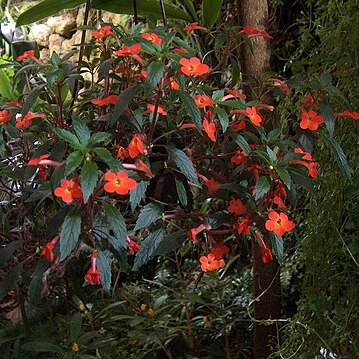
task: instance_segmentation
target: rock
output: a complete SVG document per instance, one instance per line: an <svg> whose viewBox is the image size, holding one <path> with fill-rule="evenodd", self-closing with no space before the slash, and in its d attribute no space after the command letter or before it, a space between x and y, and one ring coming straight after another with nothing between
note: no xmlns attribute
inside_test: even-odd
<svg viewBox="0 0 359 359"><path fill-rule="evenodd" d="M54 50L57 54L61 55L63 53L62 46L64 45L62 45L65 39L65 38L57 34L52 34L49 38L49 49L50 57Z"/></svg>
<svg viewBox="0 0 359 359"><path fill-rule="evenodd" d="M59 16L51 17L47 20L47 24L52 30L55 33L68 38L72 35L73 30L76 26L76 19L74 15L70 13L67 13Z"/></svg>
<svg viewBox="0 0 359 359"><path fill-rule="evenodd" d="M126 21L128 21L129 16L127 15L117 14L109 12L103 11L101 15L102 15L102 21L106 23L112 23L116 25L120 25L124 26L126 25Z"/></svg>
<svg viewBox="0 0 359 359"><path fill-rule="evenodd" d="M50 57L50 53L49 49L46 48L42 48L44 49L40 50L40 59L44 61L44 60L48 60Z"/></svg>
<svg viewBox="0 0 359 359"><path fill-rule="evenodd" d="M44 24L35 24L30 27L29 38L36 41L40 47L48 47L49 45L49 38L52 33L51 29L48 25Z"/></svg>

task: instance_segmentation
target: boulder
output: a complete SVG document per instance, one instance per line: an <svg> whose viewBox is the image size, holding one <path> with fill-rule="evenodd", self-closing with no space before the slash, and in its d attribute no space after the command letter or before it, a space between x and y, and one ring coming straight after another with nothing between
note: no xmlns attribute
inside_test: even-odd
<svg viewBox="0 0 359 359"><path fill-rule="evenodd" d="M71 37L73 30L76 26L76 20L75 16L71 13L67 13L59 16L51 17L47 20L47 24L52 30L55 33L65 37Z"/></svg>
<svg viewBox="0 0 359 359"><path fill-rule="evenodd" d="M52 33L51 29L48 25L44 24L35 24L30 27L29 35L30 39L36 41L40 47L48 47L49 45L49 38Z"/></svg>

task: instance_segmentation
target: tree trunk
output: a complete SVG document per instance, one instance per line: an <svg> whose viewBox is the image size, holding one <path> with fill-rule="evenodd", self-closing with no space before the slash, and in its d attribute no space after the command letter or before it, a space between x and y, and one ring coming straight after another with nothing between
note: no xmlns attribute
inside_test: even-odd
<svg viewBox="0 0 359 359"><path fill-rule="evenodd" d="M255 320L276 319L280 317L281 303L281 295L279 275L279 263L275 260L265 264L261 262L261 251L260 247L257 243L253 243L252 249L253 261L253 292L254 298L259 298L254 304L254 316ZM261 79L265 73L270 70L270 42L259 36L250 38L252 46L245 44L240 50L240 60L244 80L248 82L254 79ZM239 13L238 19L241 26L247 25L259 30L268 30L268 4L267 0L237 0L238 4ZM269 325L264 325L255 321L254 325L253 342L253 359L266 359L276 347L277 339L277 329L275 324ZM267 246L271 249L270 238L265 235L264 240ZM268 101L268 98L262 100Z"/></svg>

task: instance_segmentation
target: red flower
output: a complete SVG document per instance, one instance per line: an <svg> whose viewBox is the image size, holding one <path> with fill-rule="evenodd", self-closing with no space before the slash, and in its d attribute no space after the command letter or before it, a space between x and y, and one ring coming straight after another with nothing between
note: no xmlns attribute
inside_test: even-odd
<svg viewBox="0 0 359 359"><path fill-rule="evenodd" d="M118 95L110 95L102 99L95 99L90 102L98 106L105 106L111 104L111 105L115 105L118 99Z"/></svg>
<svg viewBox="0 0 359 359"><path fill-rule="evenodd" d="M244 27L238 34L238 35L245 34L249 37L252 37L261 36L266 40L274 39L273 38L273 37L263 30L259 30L249 26L244 26Z"/></svg>
<svg viewBox="0 0 359 359"><path fill-rule="evenodd" d="M249 218L244 218L240 223L239 221L238 228L238 234L250 234L250 224L251 222Z"/></svg>
<svg viewBox="0 0 359 359"><path fill-rule="evenodd" d="M203 272L213 271L221 267L221 262L218 260L216 260L214 254L210 253L206 256L204 256L200 257L201 268Z"/></svg>
<svg viewBox="0 0 359 359"><path fill-rule="evenodd" d="M310 153L304 151L300 148L298 147L294 149L294 153L303 154L303 159L308 161L312 161L313 159Z"/></svg>
<svg viewBox="0 0 359 359"><path fill-rule="evenodd" d="M162 44L163 39L156 34L154 33L144 33L143 35L142 33L142 38L143 38L159 46Z"/></svg>
<svg viewBox="0 0 359 359"><path fill-rule="evenodd" d="M263 263L267 263L273 260L273 258L272 251L267 247L261 247L261 259Z"/></svg>
<svg viewBox="0 0 359 359"><path fill-rule="evenodd" d="M197 241L197 235L204 231L205 230L210 230L211 228L211 226L207 224L202 224L196 228L191 228L187 233L188 237L191 238L194 243L198 242Z"/></svg>
<svg viewBox="0 0 359 359"><path fill-rule="evenodd" d="M140 250L141 247L140 246L137 242L128 237L127 236L128 248L128 253L131 255L133 255Z"/></svg>
<svg viewBox="0 0 359 359"><path fill-rule="evenodd" d="M179 62L182 65L181 70L182 73L188 76L199 75L203 75L209 72L209 66L205 64L202 63L199 58L193 57L189 59L183 58L181 58Z"/></svg>
<svg viewBox="0 0 359 359"><path fill-rule="evenodd" d="M359 120L359 113L354 111L346 110L340 113L336 113L335 116L336 117L347 117L351 118L355 120Z"/></svg>
<svg viewBox="0 0 359 359"><path fill-rule="evenodd" d="M229 247L228 247L222 242L218 243L215 243L212 247L210 253L211 254L213 254L216 260L220 260L224 257L223 256L229 253Z"/></svg>
<svg viewBox="0 0 359 359"><path fill-rule="evenodd" d="M100 280L101 273L96 267L97 252L98 251L94 250L91 257L91 267L87 272L84 279L86 280L84 281L92 285L100 285L101 283L101 278Z"/></svg>
<svg viewBox="0 0 359 359"><path fill-rule="evenodd" d="M247 210L247 208L240 199L232 199L228 208L228 212L236 215L240 215L246 212Z"/></svg>
<svg viewBox="0 0 359 359"><path fill-rule="evenodd" d="M209 194L212 195L219 189L220 183L216 181L212 178L211 178L206 181L206 184L208 191Z"/></svg>
<svg viewBox="0 0 359 359"><path fill-rule="evenodd" d="M237 150L235 154L231 157L231 162L237 165L238 165L249 162L248 161L248 157L247 154L243 151L241 150Z"/></svg>
<svg viewBox="0 0 359 359"><path fill-rule="evenodd" d="M40 179L46 179L47 177L46 169L46 165L54 166L58 166L62 163L48 159L50 155L51 154L44 154L37 158L34 158L30 159L27 165L30 166L37 166L39 170L37 176Z"/></svg>
<svg viewBox="0 0 359 359"><path fill-rule="evenodd" d="M162 105L158 105L157 112L160 115L165 115L163 116L167 115L167 113L165 108L166 107ZM147 106L148 110L152 113L154 113L155 107L155 105L149 104L147 104Z"/></svg>
<svg viewBox="0 0 359 359"><path fill-rule="evenodd" d="M22 127L26 128L30 126L30 122L35 118L44 118L45 116L44 114L40 114L28 112L23 119L22 115L18 115L16 118L16 123L15 127L20 128L18 127Z"/></svg>
<svg viewBox="0 0 359 359"><path fill-rule="evenodd" d="M180 88L180 84L179 86L178 82L175 81L173 77L170 77L169 80L170 86L172 90L179 90Z"/></svg>
<svg viewBox="0 0 359 359"><path fill-rule="evenodd" d="M123 160L129 157L129 153L128 152L124 147L120 146L118 148L117 154L117 158L118 158L122 160Z"/></svg>
<svg viewBox="0 0 359 359"><path fill-rule="evenodd" d="M146 163L139 159L138 158L136 165L135 164L135 169L140 171L145 172L145 174L149 177L153 177L153 175L150 169L147 165Z"/></svg>
<svg viewBox="0 0 359 359"><path fill-rule="evenodd" d="M61 197L63 201L67 204L68 204L72 203L74 199L78 199L82 198L82 193L81 189L79 185L76 181L70 180L63 180L61 183L60 187L57 187L54 192L55 196L60 197Z"/></svg>
<svg viewBox="0 0 359 359"><path fill-rule="evenodd" d="M16 61L21 62L26 59L30 59L34 60L34 59L38 60L37 59L35 56L35 51L33 50L29 50L27 51L26 51L20 55L16 58Z"/></svg>
<svg viewBox="0 0 359 359"><path fill-rule="evenodd" d="M241 120L241 121L234 123L234 125L232 125L231 130L235 132L239 132L245 129L246 127L246 122L245 120Z"/></svg>
<svg viewBox="0 0 359 359"><path fill-rule="evenodd" d="M200 30L208 32L208 29L204 27L197 25L200 23L196 22L192 22L183 28L183 30L188 32L189 34L194 32L194 30Z"/></svg>
<svg viewBox="0 0 359 359"><path fill-rule="evenodd" d="M270 211L268 215L268 219L265 223L265 228L270 231L272 231L279 236L283 236L286 232L289 232L293 230L295 226L294 222L288 219L288 216L284 213L278 213L274 211Z"/></svg>
<svg viewBox="0 0 359 359"><path fill-rule="evenodd" d="M49 262L53 262L54 259L54 255L53 250L60 238L60 236L58 235L56 236L44 246L40 254L44 256Z"/></svg>
<svg viewBox="0 0 359 359"><path fill-rule="evenodd" d="M316 178L318 174L318 163L314 161L309 163L309 168L308 168L309 170L308 175L313 178Z"/></svg>
<svg viewBox="0 0 359 359"><path fill-rule="evenodd" d="M106 37L114 35L111 30L111 26L105 26L101 27L97 30L96 31L92 31L92 36L98 40L102 39Z"/></svg>
<svg viewBox="0 0 359 359"><path fill-rule="evenodd" d="M288 85L288 84L281 80L276 78L271 78L267 80L273 82L273 86L280 88L283 92L288 93L291 91Z"/></svg>
<svg viewBox="0 0 359 359"><path fill-rule="evenodd" d="M222 99L223 102L226 99L231 98L235 98L246 99L246 95L241 92L237 90L229 89L227 89L227 91L230 95L232 97L229 97L229 95L224 96Z"/></svg>
<svg viewBox="0 0 359 359"><path fill-rule="evenodd" d="M11 120L11 117L9 111L5 109L6 110L0 110L0 123L6 123Z"/></svg>
<svg viewBox="0 0 359 359"><path fill-rule="evenodd" d="M142 65L143 65L143 61L139 54L140 53L142 49L140 44L135 44L131 46L125 46L121 49L116 51L115 54L122 57L132 57Z"/></svg>
<svg viewBox="0 0 359 359"><path fill-rule="evenodd" d="M252 123L256 126L261 126L261 123L263 120L262 116L258 113L256 107L247 107L245 110L245 112L248 117Z"/></svg>
<svg viewBox="0 0 359 359"><path fill-rule="evenodd" d="M125 195L129 193L129 191L135 188L137 184L136 181L128 177L128 175L124 170L120 170L117 174L111 171L108 171L105 175L105 180L107 181L104 186L104 190L109 193L116 193L121 195Z"/></svg>
<svg viewBox="0 0 359 359"><path fill-rule="evenodd" d="M205 95L197 95L193 97L196 104L199 108L203 108L207 106L211 106L215 103L214 102L209 96Z"/></svg>
<svg viewBox="0 0 359 359"><path fill-rule="evenodd" d="M319 125L323 123L324 121L323 117L321 116L316 112L312 110L311 109L308 113L306 110L302 110L301 114L301 118L300 127L303 129L308 129L312 131L314 131L318 129Z"/></svg>
<svg viewBox="0 0 359 359"><path fill-rule="evenodd" d="M147 155L147 151L144 145L143 141L143 137L140 135L135 135L132 139L128 147L128 151L131 158L133 158L137 157L140 153L146 155Z"/></svg>
<svg viewBox="0 0 359 359"><path fill-rule="evenodd" d="M206 132L211 141L216 142L216 125L214 122L210 122L206 119L208 118L204 118L202 125L203 130Z"/></svg>

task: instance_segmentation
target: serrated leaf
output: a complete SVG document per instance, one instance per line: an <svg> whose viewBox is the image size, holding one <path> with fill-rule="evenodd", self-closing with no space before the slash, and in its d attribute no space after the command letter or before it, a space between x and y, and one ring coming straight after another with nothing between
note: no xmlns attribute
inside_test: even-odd
<svg viewBox="0 0 359 359"><path fill-rule="evenodd" d="M130 195L129 202L130 200L131 211L134 212L138 204L145 198L145 194L148 186L149 185L149 181L140 181L134 189L130 191Z"/></svg>
<svg viewBox="0 0 359 359"><path fill-rule="evenodd" d="M60 235L60 255L61 261L65 260L71 253L76 246L78 242L81 231L81 216L79 210L76 208L70 210L63 223Z"/></svg>
<svg viewBox="0 0 359 359"><path fill-rule="evenodd" d="M77 137L83 145L87 145L91 135L88 127L78 119L74 119L73 122L73 126L75 133Z"/></svg>
<svg viewBox="0 0 359 359"><path fill-rule="evenodd" d="M190 181L196 184L199 184L198 178L196 172L192 163L188 156L181 150L172 146L168 146L167 149L171 160L173 160L177 166L181 171L188 179Z"/></svg>
<svg viewBox="0 0 359 359"><path fill-rule="evenodd" d="M335 128L335 119L334 114L332 108L326 101L322 101L319 106L319 108L320 112L324 119L330 137L333 137L334 132Z"/></svg>
<svg viewBox="0 0 359 359"><path fill-rule="evenodd" d="M249 154L251 151L251 149L248 143L242 135L238 134L233 132L232 134L231 132L231 136L233 139L242 150L247 154Z"/></svg>
<svg viewBox="0 0 359 359"><path fill-rule="evenodd" d="M155 252L155 255L166 255L171 252L177 249L187 238L187 233L184 231L178 231L180 232L176 232L172 233L165 237L163 239L158 247Z"/></svg>
<svg viewBox="0 0 359 359"><path fill-rule="evenodd" d="M163 210L163 206L159 204L155 203L149 203L141 209L139 216L136 222L135 229L136 230L138 230L149 226L154 223L161 217Z"/></svg>
<svg viewBox="0 0 359 359"><path fill-rule="evenodd" d="M125 221L120 211L115 207L107 203L104 203L103 206L106 216L106 220L109 225L114 233L115 238L117 243L111 243L118 252L122 249L126 249L128 245L127 242L127 233Z"/></svg>
<svg viewBox="0 0 359 359"><path fill-rule="evenodd" d="M23 267L23 263L17 263L9 269L0 283L0 302L4 298L15 285L19 277Z"/></svg>
<svg viewBox="0 0 359 359"><path fill-rule="evenodd" d="M146 82L150 87L151 89L155 88L161 79L163 75L164 71L164 66L163 62L159 62L155 61L157 62L151 62L147 69L147 73Z"/></svg>
<svg viewBox="0 0 359 359"><path fill-rule="evenodd" d="M111 154L106 148L102 147L97 147L93 149L95 150L94 151L100 159L108 165L111 170L117 172L124 168L123 167L121 163L117 159L113 158Z"/></svg>
<svg viewBox="0 0 359 359"><path fill-rule="evenodd" d="M221 108L217 107L215 107L215 111L218 116L219 119L222 127L223 133L227 130L229 122L229 120L227 112Z"/></svg>
<svg viewBox="0 0 359 359"><path fill-rule="evenodd" d="M193 99L188 93L181 91L177 91L180 98L181 98L182 104L183 109L187 112L187 114L193 121L199 130L202 128L202 122L201 113L199 109L195 103Z"/></svg>
<svg viewBox="0 0 359 359"><path fill-rule="evenodd" d="M280 265L283 261L284 246L283 239L281 236L276 235L276 234L271 232L272 242L272 248L275 255Z"/></svg>
<svg viewBox="0 0 359 359"><path fill-rule="evenodd" d="M133 271L137 271L140 267L147 263L154 257L156 251L163 239L163 231L164 230L160 229L147 236L141 243L141 248L139 252L137 253L135 258L133 267Z"/></svg>
<svg viewBox="0 0 359 359"><path fill-rule="evenodd" d="M256 189L255 194L255 200L262 199L269 190L271 185L270 182L266 176L261 176L257 181L255 189Z"/></svg>
<svg viewBox="0 0 359 359"><path fill-rule="evenodd" d="M175 181L177 193L180 203L185 207L187 207L188 202L187 193L186 189L182 181L175 177Z"/></svg>
<svg viewBox="0 0 359 359"><path fill-rule="evenodd" d="M81 164L83 160L84 156L81 152L77 151L73 151L67 158L65 164L65 177L74 172Z"/></svg>
<svg viewBox="0 0 359 359"><path fill-rule="evenodd" d="M73 147L77 149L82 148L82 146L79 141L79 140L76 136L76 135L64 129L59 128L55 128L54 131L56 135L67 142Z"/></svg>
<svg viewBox="0 0 359 359"><path fill-rule="evenodd" d="M90 138L88 144L89 146L93 146L99 143L104 142L106 143L111 139L112 135L108 133L102 132L95 132Z"/></svg>
<svg viewBox="0 0 359 359"><path fill-rule="evenodd" d="M4 246L0 247L0 267L2 267L5 263L12 255L14 252L22 246L23 242L22 240L17 240L13 241Z"/></svg>
<svg viewBox="0 0 359 359"><path fill-rule="evenodd" d="M277 169L277 173L284 184L288 189L289 191L291 187L291 178L289 174L286 170L282 169Z"/></svg>
<svg viewBox="0 0 359 359"><path fill-rule="evenodd" d="M202 5L202 17L204 26L208 27L210 30L217 20L221 8L222 2L222 0L203 0Z"/></svg>
<svg viewBox="0 0 359 359"><path fill-rule="evenodd" d="M81 175L81 188L82 190L84 203L86 203L93 192L96 186L98 178L98 167L95 162L89 161L85 161L85 162L82 168Z"/></svg>
<svg viewBox="0 0 359 359"><path fill-rule="evenodd" d="M37 352L44 352L61 353L62 351L61 347L57 345L50 343L46 342L34 341L32 342L28 342L22 345L21 347L23 350Z"/></svg>
<svg viewBox="0 0 359 359"><path fill-rule="evenodd" d="M143 87L137 83L121 92L115 105L112 113L110 119L110 124L111 126L115 124L128 106L129 104L141 89Z"/></svg>
<svg viewBox="0 0 359 359"><path fill-rule="evenodd" d="M111 256L112 258L111 252L107 251L108 250L105 251L97 250L97 267L100 271L101 275L101 284L105 291L109 292L111 288L111 279L112 275L111 268Z"/></svg>

